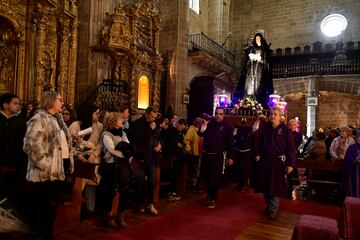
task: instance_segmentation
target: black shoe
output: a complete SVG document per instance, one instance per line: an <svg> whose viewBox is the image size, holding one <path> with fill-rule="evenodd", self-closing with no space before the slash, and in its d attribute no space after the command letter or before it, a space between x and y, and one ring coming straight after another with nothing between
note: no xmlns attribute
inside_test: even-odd
<svg viewBox="0 0 360 240"><path fill-rule="evenodd" d="M216 204L214 200L211 200L208 205L208 208L212 209L216 207Z"/></svg>
<svg viewBox="0 0 360 240"><path fill-rule="evenodd" d="M268 216L268 218L272 220L276 220L277 218L277 212L275 211L269 211Z"/></svg>
<svg viewBox="0 0 360 240"><path fill-rule="evenodd" d="M182 197L174 192L170 193L168 195L168 200L171 201L179 201Z"/></svg>

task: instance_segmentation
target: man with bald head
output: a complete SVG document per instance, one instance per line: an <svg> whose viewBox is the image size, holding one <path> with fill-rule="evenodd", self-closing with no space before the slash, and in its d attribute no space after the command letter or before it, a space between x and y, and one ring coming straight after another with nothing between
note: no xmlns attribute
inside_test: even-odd
<svg viewBox="0 0 360 240"><path fill-rule="evenodd" d="M218 106L215 111L215 118L210 121L207 126L206 130L204 132L203 149L203 153L201 165L201 173L205 181L207 189L208 196L207 197L208 208L215 208L219 188L220 188L226 165L233 165L233 132L232 128L228 124L223 121L225 113L224 108Z"/></svg>

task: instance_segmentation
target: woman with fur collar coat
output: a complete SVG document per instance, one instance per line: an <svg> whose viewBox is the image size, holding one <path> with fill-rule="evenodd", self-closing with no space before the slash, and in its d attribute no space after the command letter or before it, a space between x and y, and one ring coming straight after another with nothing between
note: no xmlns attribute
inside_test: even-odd
<svg viewBox="0 0 360 240"><path fill-rule="evenodd" d="M24 150L28 157L28 162L26 179L29 183L30 190L29 199L29 222L33 239L53 239L53 226L56 216L57 202L59 201L59 197L65 177L64 162L65 154L70 160L70 168L69 172L73 172L73 164L71 146L71 139L69 131L66 126L60 113L63 105L62 99L60 95L53 91L48 91L44 93L40 102L40 110L34 117L29 120L26 134L24 140Z"/></svg>

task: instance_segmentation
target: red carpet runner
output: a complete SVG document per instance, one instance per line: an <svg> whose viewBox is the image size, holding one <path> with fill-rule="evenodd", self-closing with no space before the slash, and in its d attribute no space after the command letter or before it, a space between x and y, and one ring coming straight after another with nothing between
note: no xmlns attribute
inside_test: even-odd
<svg viewBox="0 0 360 240"><path fill-rule="evenodd" d="M105 236L102 240L132 240L136 239L143 240L166 240L170 239L174 240L229 239L234 239L238 234L263 216L263 210L265 206L261 195L250 192L237 192L232 189L227 189L219 193L219 198L215 209L209 209L203 204L199 202L175 209L174 211L164 214L160 214L152 219L123 230ZM340 209L337 207L310 202L301 202L281 199L281 211L284 211L301 214L312 214L330 217L337 219Z"/></svg>

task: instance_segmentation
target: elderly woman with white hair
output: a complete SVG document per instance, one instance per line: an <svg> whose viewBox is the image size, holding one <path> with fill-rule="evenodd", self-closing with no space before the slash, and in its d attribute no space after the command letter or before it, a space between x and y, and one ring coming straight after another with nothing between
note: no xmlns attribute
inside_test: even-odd
<svg viewBox="0 0 360 240"><path fill-rule="evenodd" d="M40 102L40 109L36 115L29 120L26 134L24 140L24 151L28 156L28 162L26 179L29 183L31 194L29 194L29 221L33 239L53 239L53 226L56 216L57 203L59 200L59 195L63 187L65 178L64 159L70 159L70 174L73 170L72 149L72 142L70 133L60 113L62 109L63 102L61 96L57 93L53 91L48 91L44 93Z"/></svg>
<svg viewBox="0 0 360 240"><path fill-rule="evenodd" d="M340 130L340 136L335 138L331 144L330 149L330 153L332 160L344 160L345 154L347 150L350 145L355 143L354 139L351 136L351 132L349 128L347 127L342 127Z"/></svg>

